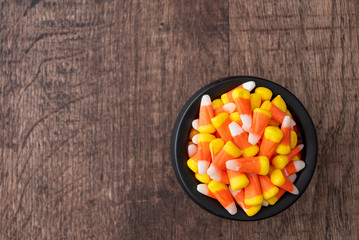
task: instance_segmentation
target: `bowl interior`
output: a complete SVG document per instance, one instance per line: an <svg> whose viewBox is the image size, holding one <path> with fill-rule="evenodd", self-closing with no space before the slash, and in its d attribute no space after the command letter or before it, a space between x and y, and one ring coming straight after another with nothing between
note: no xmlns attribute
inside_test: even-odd
<svg viewBox="0 0 359 240"><path fill-rule="evenodd" d="M312 121L307 111L298 99L290 92L281 86L273 82L264 79L253 77L238 76L225 78L211 83L198 91L188 100L180 112L175 123L172 135L171 144L171 153L173 168L180 184L189 197L200 206L210 212L218 216L230 219L246 221L264 219L275 215L283 211L295 202L303 193L308 185L313 175L315 169L317 156L317 139L315 129ZM287 104L288 108L295 120L301 133L301 141L305 146L302 152L302 158L306 164L306 168L299 172L295 184L299 191L299 195L293 195L286 192L274 206L263 207L257 214L252 217L248 217L240 208L236 215L231 215L215 200L207 197L198 192L196 188L199 181L194 177L194 173L187 167L186 163L188 159L187 150L188 138L192 121L198 117L200 103L201 97L205 94L209 94L212 100L219 98L224 93L247 81L255 81L256 87L261 86L271 89L273 93L273 97L280 94Z"/></svg>

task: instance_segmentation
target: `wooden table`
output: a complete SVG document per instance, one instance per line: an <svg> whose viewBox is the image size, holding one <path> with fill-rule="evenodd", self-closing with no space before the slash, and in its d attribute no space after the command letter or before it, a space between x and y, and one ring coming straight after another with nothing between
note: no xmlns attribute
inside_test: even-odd
<svg viewBox="0 0 359 240"><path fill-rule="evenodd" d="M359 147L359 102L359 1L310 1L246 1L242 0L220 1L100 1L0 0L0 151L0 239L263 239L359 239L359 233ZM286 87L300 99L310 113L316 126L319 142L318 165L310 186L301 198L289 209L273 218L256 222L235 222L219 218L206 212L190 200L178 184L171 166L169 146L172 127L179 111L188 98L207 83L228 75L252 75L270 79Z"/></svg>

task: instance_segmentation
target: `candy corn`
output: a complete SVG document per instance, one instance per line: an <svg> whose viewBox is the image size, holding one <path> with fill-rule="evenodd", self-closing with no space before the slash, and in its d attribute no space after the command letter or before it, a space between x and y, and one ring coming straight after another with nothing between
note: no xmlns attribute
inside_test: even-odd
<svg viewBox="0 0 359 240"><path fill-rule="evenodd" d="M232 92L233 99L240 117L243 124L242 128L247 132L250 130L252 122L252 112L250 100L250 92L244 89L240 88L241 89L237 89Z"/></svg>
<svg viewBox="0 0 359 240"><path fill-rule="evenodd" d="M251 157L255 156L258 152L259 151L259 147L257 145L253 145L248 142L248 134L235 122L231 122L233 123L229 124L229 129L231 133L233 139L237 146L242 150L243 150L243 157Z"/></svg>
<svg viewBox="0 0 359 240"><path fill-rule="evenodd" d="M277 187L272 183L270 178L266 175L260 175L258 176L260 183L261 186L263 197L266 201L267 200L275 196L279 191L278 187Z"/></svg>
<svg viewBox="0 0 359 240"><path fill-rule="evenodd" d="M242 153L242 151L234 144L230 141L228 141L218 153L213 160L213 165L215 165L218 169L222 170L226 168L226 162L231 159L233 159L239 157Z"/></svg>
<svg viewBox="0 0 359 240"><path fill-rule="evenodd" d="M209 183L211 181L210 177L206 174L202 174L196 173L195 174L196 179L203 183Z"/></svg>
<svg viewBox="0 0 359 240"><path fill-rule="evenodd" d="M243 88L249 91L249 92L253 90L255 86L255 82L251 81L249 81L239 86L224 94L222 94L221 99L224 105L225 104L232 102L233 102L232 93L235 90L241 88Z"/></svg>
<svg viewBox="0 0 359 240"><path fill-rule="evenodd" d="M247 186L249 182L249 181L245 173L237 171L235 171L227 169L227 172L230 184L232 189L234 190L238 190L243 188Z"/></svg>
<svg viewBox="0 0 359 240"><path fill-rule="evenodd" d="M209 134L204 134L200 133L198 139L198 151L196 155L197 155L198 163L198 173L201 174L206 174L208 168L211 161L211 153L209 147L209 143L215 138L213 135Z"/></svg>
<svg viewBox="0 0 359 240"><path fill-rule="evenodd" d="M196 129L194 130L198 131L199 124L199 121L200 120L196 119L192 121L192 125L193 129Z"/></svg>
<svg viewBox="0 0 359 240"><path fill-rule="evenodd" d="M283 171L286 176L289 176L298 172L305 168L305 162L300 160L296 161L292 161L290 162L284 167Z"/></svg>
<svg viewBox="0 0 359 240"><path fill-rule="evenodd" d="M231 186L229 189L232 195L238 204L248 216L252 216L256 214L261 208L261 205L251 206L246 205L244 202L244 190L240 190L234 191L236 190L231 189Z"/></svg>
<svg viewBox="0 0 359 240"><path fill-rule="evenodd" d="M237 123L238 125L242 126L243 124L241 120L240 116L238 112L233 112L235 113L231 113L230 116L230 120Z"/></svg>
<svg viewBox="0 0 359 240"><path fill-rule="evenodd" d="M219 134L224 141L226 142L232 140L233 140L228 126L231 122L228 113L222 113L211 119L211 121Z"/></svg>
<svg viewBox="0 0 359 240"><path fill-rule="evenodd" d="M272 160L272 165L277 168L280 169L282 169L288 164L289 160L287 156L283 155L279 155L275 156Z"/></svg>
<svg viewBox="0 0 359 240"><path fill-rule="evenodd" d="M257 156L259 157L241 158L226 161L226 165L227 169L231 170L244 172L249 173L253 173L257 174L264 175L268 174L269 168L269 161L267 157L263 156Z"/></svg>
<svg viewBox="0 0 359 240"><path fill-rule="evenodd" d="M208 189L212 192L215 197L226 210L232 215L236 214L237 213L237 209L232 196L228 188L225 184L212 180L208 185Z"/></svg>
<svg viewBox="0 0 359 240"><path fill-rule="evenodd" d="M215 110L214 113L215 116L220 115L218 114L223 113L225 112L229 114L233 113L235 111L236 107L237 106L233 103L228 103L224 105Z"/></svg>
<svg viewBox="0 0 359 240"><path fill-rule="evenodd" d="M273 197L271 199L267 199L267 200L270 205L274 205L283 195L286 191L285 190L280 188L277 194ZM294 174L288 177L291 182L293 183L295 180L297 176L295 175L297 174Z"/></svg>
<svg viewBox="0 0 359 240"><path fill-rule="evenodd" d="M211 154L211 159L214 159L217 153L221 150L224 145L225 144L223 140L219 138L215 138L217 139L214 139L210 142L209 147Z"/></svg>
<svg viewBox="0 0 359 240"><path fill-rule="evenodd" d="M290 117L286 115L281 126L281 130L283 134L283 137L281 141L276 150L277 153L280 154L288 154L291 150L291 137L290 139L291 131L291 126Z"/></svg>
<svg viewBox="0 0 359 240"><path fill-rule="evenodd" d="M259 87L255 89L255 93L259 94L261 97L262 102L266 101L271 99L273 94L271 90L267 88L263 87Z"/></svg>
<svg viewBox="0 0 359 240"><path fill-rule="evenodd" d="M204 195L215 199L232 215L237 213L236 202L248 216L253 216L263 207L275 204L285 193L298 194L298 189L293 183L297 175L295 175L305 167L305 162L301 160L303 145L298 138L298 127L288 109L285 101L280 95L274 96L270 89L263 87L257 87L254 93L249 93L255 86L254 82L248 82L237 87L228 92L221 95L221 99L217 98L212 101L209 95L202 96L199 113L199 118L192 121L187 148L188 157L187 166L194 173L194 177L198 180L197 191Z"/></svg>
<svg viewBox="0 0 359 240"><path fill-rule="evenodd" d="M258 176L255 174L248 173L247 176L249 180L249 184L244 188L244 203L247 205L252 206L261 205L263 201L262 190L261 192L261 187Z"/></svg>
<svg viewBox="0 0 359 240"><path fill-rule="evenodd" d="M198 131L201 133L214 133L216 130L213 125L212 126L211 120L214 116L214 114L211 100L209 95L204 95L201 100L201 104L200 108L198 126Z"/></svg>
<svg viewBox="0 0 359 240"><path fill-rule="evenodd" d="M214 111L223 106L224 105L221 99L216 99L212 101L212 106Z"/></svg>
<svg viewBox="0 0 359 240"><path fill-rule="evenodd" d="M203 183L202 184L198 184L197 187L197 191L206 196L216 199L216 198L213 194L208 188L208 185Z"/></svg>
<svg viewBox="0 0 359 240"><path fill-rule="evenodd" d="M262 142L260 146L259 155L264 156L265 156L268 158L270 158L275 151L280 142L283 137L283 134L281 130L277 127L270 126L265 128L264 134Z"/></svg>
<svg viewBox="0 0 359 240"><path fill-rule="evenodd" d="M253 112L253 123L250 129L249 133L248 142L252 144L253 145L257 144L263 133L271 118L271 114L267 111L259 108L255 108Z"/></svg>
<svg viewBox="0 0 359 240"><path fill-rule="evenodd" d="M289 154L285 155L288 157L289 161L293 159L294 157L300 153L300 151L305 147L303 146L305 145L301 144L297 146L291 150Z"/></svg>
<svg viewBox="0 0 359 240"><path fill-rule="evenodd" d="M191 158L196 154L198 150L196 145L192 143L188 145L188 154L189 158Z"/></svg>
<svg viewBox="0 0 359 240"><path fill-rule="evenodd" d="M293 194L297 195L299 192L297 188L296 187L280 169L277 169L273 171L270 176L271 182L275 185Z"/></svg>
<svg viewBox="0 0 359 240"><path fill-rule="evenodd" d="M282 95L277 95L271 102L278 108L285 113L287 111L287 107L285 102L281 96Z"/></svg>
<svg viewBox="0 0 359 240"><path fill-rule="evenodd" d="M261 98L260 94L256 93L252 93L251 95L250 93L250 97L251 107L253 111L255 108L259 108L261 104Z"/></svg>

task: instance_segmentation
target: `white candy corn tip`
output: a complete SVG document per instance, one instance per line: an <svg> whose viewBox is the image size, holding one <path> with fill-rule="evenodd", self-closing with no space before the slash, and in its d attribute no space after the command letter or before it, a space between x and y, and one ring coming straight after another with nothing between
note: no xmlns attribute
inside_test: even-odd
<svg viewBox="0 0 359 240"><path fill-rule="evenodd" d="M251 133L249 133L248 139L249 140L247 141L253 145L257 144L260 139L261 136Z"/></svg>
<svg viewBox="0 0 359 240"><path fill-rule="evenodd" d="M226 168L230 170L237 171L239 171L239 168L236 163L236 160L228 160L226 163Z"/></svg>
<svg viewBox="0 0 359 240"><path fill-rule="evenodd" d="M254 81L247 81L249 82L245 82L243 85L243 88L249 91L252 91L255 87L256 85Z"/></svg>
<svg viewBox="0 0 359 240"><path fill-rule="evenodd" d="M300 150L300 151L304 148L304 144L301 144L297 146Z"/></svg>
<svg viewBox="0 0 359 240"><path fill-rule="evenodd" d="M291 127L291 118L289 116L285 116L282 123L282 127L288 128Z"/></svg>
<svg viewBox="0 0 359 240"><path fill-rule="evenodd" d="M237 208L234 202L230 204L226 207L224 208L232 215L233 215L237 213Z"/></svg>
<svg viewBox="0 0 359 240"><path fill-rule="evenodd" d="M266 207L270 205L269 204L266 200L263 200L262 205L262 206Z"/></svg>
<svg viewBox="0 0 359 240"><path fill-rule="evenodd" d="M243 114L244 115L240 115L240 117L242 121L243 125L242 127L244 131L249 132L249 131L251 127L252 121L252 117L251 115Z"/></svg>
<svg viewBox="0 0 359 240"><path fill-rule="evenodd" d="M212 163L207 170L207 173L213 180L212 176L216 176L214 175L218 174L219 170L220 169L216 168Z"/></svg>
<svg viewBox="0 0 359 240"><path fill-rule="evenodd" d="M203 95L201 101L201 107L203 106L207 106L212 104L211 99L209 95Z"/></svg>
<svg viewBox="0 0 359 240"><path fill-rule="evenodd" d="M223 109L226 113L230 114L234 112L236 108L236 105L233 103L227 103L229 104L225 104L223 107Z"/></svg>
<svg viewBox="0 0 359 240"><path fill-rule="evenodd" d="M222 175L219 173L217 173L213 175L210 175L210 177L213 181L214 180L218 182L221 182L222 180Z"/></svg>
<svg viewBox="0 0 359 240"><path fill-rule="evenodd" d="M289 193L295 194L293 195L298 195L299 193L299 191L295 185L293 185L293 190Z"/></svg>
<svg viewBox="0 0 359 240"><path fill-rule="evenodd" d="M293 129L296 124L296 122L291 118L290 117L291 129Z"/></svg>
<svg viewBox="0 0 359 240"><path fill-rule="evenodd" d="M207 196L209 194L210 190L208 188L207 184L198 184L197 187L197 191L201 193L202 194Z"/></svg>
<svg viewBox="0 0 359 240"><path fill-rule="evenodd" d="M293 175L288 176L288 178L292 183L296 180L297 176L296 174L291 174Z"/></svg>
<svg viewBox="0 0 359 240"><path fill-rule="evenodd" d="M197 134L192 137L192 141L194 144L198 144L198 138L199 134Z"/></svg>
<svg viewBox="0 0 359 240"><path fill-rule="evenodd" d="M206 174L207 171L209 166L209 162L205 161L198 161L198 173L201 174Z"/></svg>
<svg viewBox="0 0 359 240"><path fill-rule="evenodd" d="M297 171L298 172L305 168L305 162L301 160L296 160L298 161L294 161L293 163L295 167L295 168Z"/></svg>
<svg viewBox="0 0 359 240"><path fill-rule="evenodd" d="M241 134L242 132L243 134L243 129L235 122L231 122L228 126L232 136L233 136L233 137Z"/></svg>
<svg viewBox="0 0 359 240"><path fill-rule="evenodd" d="M198 131L199 121L200 120L196 119L192 121L192 127L196 130Z"/></svg>
<svg viewBox="0 0 359 240"><path fill-rule="evenodd" d="M193 157L197 152L198 150L197 146L194 144L190 144L188 147L188 152L189 158Z"/></svg>

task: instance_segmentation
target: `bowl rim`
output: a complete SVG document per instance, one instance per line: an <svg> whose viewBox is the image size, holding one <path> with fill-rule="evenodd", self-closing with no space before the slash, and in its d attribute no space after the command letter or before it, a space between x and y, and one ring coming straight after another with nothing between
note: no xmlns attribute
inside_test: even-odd
<svg viewBox="0 0 359 240"><path fill-rule="evenodd" d="M318 146L317 136L313 122L307 110L297 97L286 88L272 81L266 79L253 76L247 76L241 75L239 76L231 76L222 78L212 82L204 86L192 95L186 102L179 113L174 124L171 137L171 154L172 166L178 181L183 190L185 191L187 196L198 205L207 211L217 216L231 220L244 221L251 221L262 220L276 215L282 212L294 204L306 190L314 174L317 162ZM181 135L184 136L180 130L181 124L183 123L186 114L189 110L203 94L218 86L230 81L236 81L239 85L247 81L257 81L264 82L275 87L277 89L279 89L292 98L296 104L296 108L299 108L305 115L300 118L306 119L306 130L311 137L311 150L310 154L312 163L310 169L307 169L307 161L306 164L306 168L301 172L297 174L300 175L305 172L306 181L302 185L298 195L289 195L286 193L290 199L289 203L284 202L279 209L274 208L278 204L280 200L286 198L282 197L274 206L265 207L268 208L272 208L272 214L267 214L263 216L260 214L262 210L257 214L252 217L241 214L238 218L238 213L234 215L230 215L223 209L223 211L216 211L205 204L193 193L193 189L189 187L180 171L179 161L177 159L178 150L177 147ZM294 117L296 113L291 112ZM298 122L298 117L294 119ZM310 128L310 132L308 132L307 128ZM304 150L307 147L305 143ZM209 198L203 195L202 195L204 198ZM238 212L244 212L240 209ZM293 104L287 104L288 106Z"/></svg>

